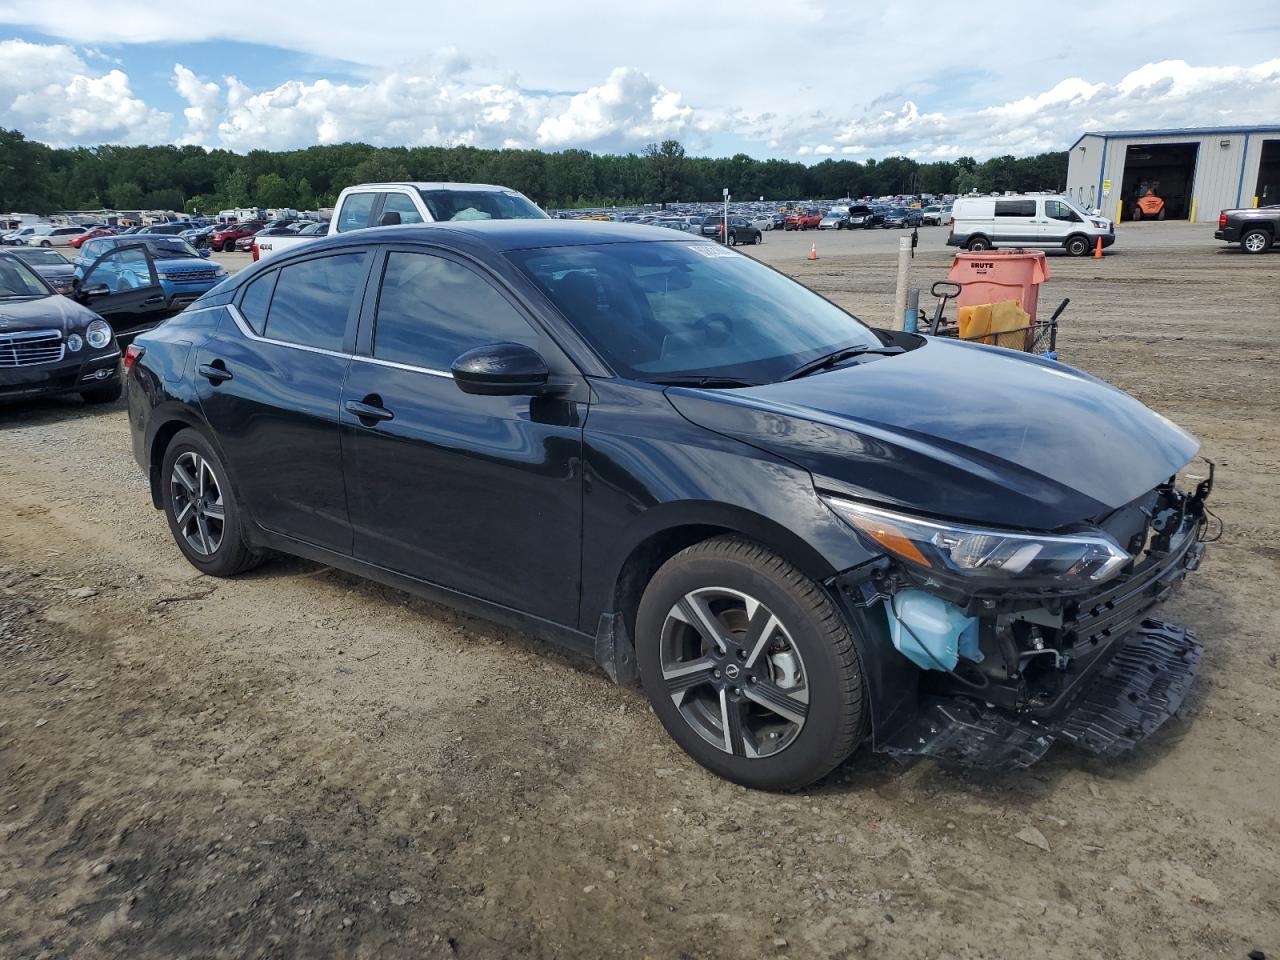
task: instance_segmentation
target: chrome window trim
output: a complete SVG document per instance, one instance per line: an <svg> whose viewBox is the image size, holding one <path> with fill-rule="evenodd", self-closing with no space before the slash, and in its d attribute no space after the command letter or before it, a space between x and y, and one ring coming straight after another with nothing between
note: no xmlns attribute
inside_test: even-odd
<svg viewBox="0 0 1280 960"><path fill-rule="evenodd" d="M355 355L351 358L358 361L416 373L420 373L440 378L453 379L453 373L432 368L421 367L362 355Z"/></svg>
<svg viewBox="0 0 1280 960"><path fill-rule="evenodd" d="M351 359L352 355L348 353L329 350L308 345L289 342L261 336L252 330L236 305L228 303L224 308L230 313L243 335L252 341L290 348L312 353L344 359Z"/></svg>

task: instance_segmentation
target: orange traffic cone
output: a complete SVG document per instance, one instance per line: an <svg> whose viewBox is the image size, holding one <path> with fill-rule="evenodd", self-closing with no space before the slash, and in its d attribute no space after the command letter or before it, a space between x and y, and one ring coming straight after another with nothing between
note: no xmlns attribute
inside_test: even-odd
<svg viewBox="0 0 1280 960"><path fill-rule="evenodd" d="M1102 238L1099 236L1096 241L1095 250L1093 256L1096 259L1102 259L1103 255L1103 249Z"/></svg>
<svg viewBox="0 0 1280 960"><path fill-rule="evenodd" d="M818 256L816 252L816 241L811 244L811 250L808 256L808 260L817 260Z"/></svg>

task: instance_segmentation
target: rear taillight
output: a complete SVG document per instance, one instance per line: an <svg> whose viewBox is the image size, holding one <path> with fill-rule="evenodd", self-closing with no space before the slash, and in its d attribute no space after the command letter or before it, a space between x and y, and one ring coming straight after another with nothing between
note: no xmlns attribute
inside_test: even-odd
<svg viewBox="0 0 1280 960"><path fill-rule="evenodd" d="M1218 221L1218 225L1220 229L1227 227L1227 216L1225 212L1221 212Z"/></svg>
<svg viewBox="0 0 1280 960"><path fill-rule="evenodd" d="M126 371L130 369L145 353L145 347L135 344L130 344L125 351L123 359L123 364Z"/></svg>
<svg viewBox="0 0 1280 960"><path fill-rule="evenodd" d="M258 262L260 255L260 253L258 245L255 241L252 245L251 251L252 253L252 262Z"/></svg>

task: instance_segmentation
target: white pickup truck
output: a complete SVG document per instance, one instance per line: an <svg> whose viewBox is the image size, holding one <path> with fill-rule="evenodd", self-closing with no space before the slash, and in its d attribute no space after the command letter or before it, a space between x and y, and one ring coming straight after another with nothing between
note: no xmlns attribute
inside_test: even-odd
<svg viewBox="0 0 1280 960"><path fill-rule="evenodd" d="M505 187L491 185L442 182L399 182L362 184L344 189L338 199L333 217L328 226L328 235L376 226L419 224L436 222L493 219L546 219L547 215L523 194ZM255 259L262 259L315 239L315 235L258 236L255 241Z"/></svg>

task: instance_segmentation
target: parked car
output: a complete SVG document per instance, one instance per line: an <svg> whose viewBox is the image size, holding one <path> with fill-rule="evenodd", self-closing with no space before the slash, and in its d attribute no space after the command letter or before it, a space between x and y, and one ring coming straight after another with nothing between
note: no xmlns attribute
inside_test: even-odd
<svg viewBox="0 0 1280 960"><path fill-rule="evenodd" d="M0 402L78 393L86 403L113 403L121 396L120 351L113 325L120 317L128 318L134 302L151 294L147 287L132 288L120 294L113 294L98 283L101 274L93 274L94 285L76 292L75 298L59 295L18 252L0 252Z"/></svg>
<svg viewBox="0 0 1280 960"><path fill-rule="evenodd" d="M68 295L73 292L75 273L74 265L56 250L47 248L20 247L8 252L20 259L36 272L59 294Z"/></svg>
<svg viewBox="0 0 1280 960"><path fill-rule="evenodd" d="M834 229L839 230L846 229L849 225L849 213L848 208L834 208L825 214L819 222L818 229L822 230L829 229Z"/></svg>
<svg viewBox="0 0 1280 960"><path fill-rule="evenodd" d="M752 224L752 222L743 216L731 215L728 221L729 245L746 244L758 244L763 243L762 230Z"/></svg>
<svg viewBox="0 0 1280 960"><path fill-rule="evenodd" d="M236 241L246 237L250 237L265 226L265 221L244 221L225 225L209 233L207 243L212 250L227 252L234 252Z"/></svg>
<svg viewBox="0 0 1280 960"><path fill-rule="evenodd" d="M72 240L86 232L85 227L75 226L58 226L49 225L42 227L38 227L26 240L27 245L42 247L56 247L69 246Z"/></svg>
<svg viewBox="0 0 1280 960"><path fill-rule="evenodd" d="M854 205L849 208L847 224L847 229L868 229L880 225L883 221L883 215L877 213L875 209L868 205Z"/></svg>
<svg viewBox="0 0 1280 960"><path fill-rule="evenodd" d="M921 215L919 210L906 207L891 207L884 218L882 225L885 229L894 228L907 228L921 225Z"/></svg>
<svg viewBox="0 0 1280 960"><path fill-rule="evenodd" d="M1265 253L1271 248L1280 232L1280 204L1256 208L1229 209L1221 211L1218 221L1218 227L1214 234L1215 238L1231 243L1239 243L1244 252L1256 254Z"/></svg>
<svg viewBox="0 0 1280 960"><path fill-rule="evenodd" d="M2 241L3 245L26 245L28 239L37 231L37 225L29 225L4 234Z"/></svg>
<svg viewBox="0 0 1280 960"><path fill-rule="evenodd" d="M1065 250L1070 255L1079 257L1091 254L1100 238L1104 249L1115 242L1114 224L1108 219L1088 214L1066 196L1016 196L999 198L963 197L955 201L952 217L953 223L947 244L977 251L998 247L1028 247Z"/></svg>
<svg viewBox="0 0 1280 960"><path fill-rule="evenodd" d="M920 209L921 221L922 225L940 225L945 219L940 205L927 205Z"/></svg>
<svg viewBox="0 0 1280 960"><path fill-rule="evenodd" d="M116 247L141 247L146 253L148 262L154 267L159 288L145 304L145 312L166 315L180 310L222 281L228 274L226 267L208 260L209 251L198 251L180 237L142 234L130 237L107 237L86 241L74 263L77 277L84 283L95 261Z"/></svg>
<svg viewBox="0 0 1280 960"><path fill-rule="evenodd" d="M99 226L90 228L77 236L73 236L69 242L69 246L78 249L86 240L115 235L115 228Z"/></svg>
<svg viewBox="0 0 1280 960"><path fill-rule="evenodd" d="M138 231L138 235L165 235L178 236L194 228L193 224L188 221L177 221L153 224L142 228Z"/></svg>
<svg viewBox="0 0 1280 960"><path fill-rule="evenodd" d="M1132 747L1178 708L1202 650L1189 631L1148 618L1201 558L1211 478L1185 492L1172 480L1197 452L1196 440L1125 393L1064 365L1012 351L870 328L817 294L754 260L657 228L542 219L396 227L327 238L248 268L130 346L125 357L132 449L181 553L203 575L233 577L277 551L305 557L506 622L595 658L615 681L640 680L658 721L697 762L750 788L798 789L843 763L863 738L892 755L960 755L972 762L1030 765L1058 740L1110 757ZM963 416L938 416L963 397Z"/></svg>
<svg viewBox="0 0 1280 960"><path fill-rule="evenodd" d="M427 223L497 219L548 219L547 214L521 193L502 186L443 182L364 183L345 188L338 198L333 219L329 223L329 235L375 226L409 225ZM310 241L306 237L285 236L260 239L256 247L260 260ZM608 221L606 214L594 215Z"/></svg>
<svg viewBox="0 0 1280 960"><path fill-rule="evenodd" d="M774 219L771 215L752 214L747 217L749 224L755 229L759 231L770 231L774 229Z"/></svg>

